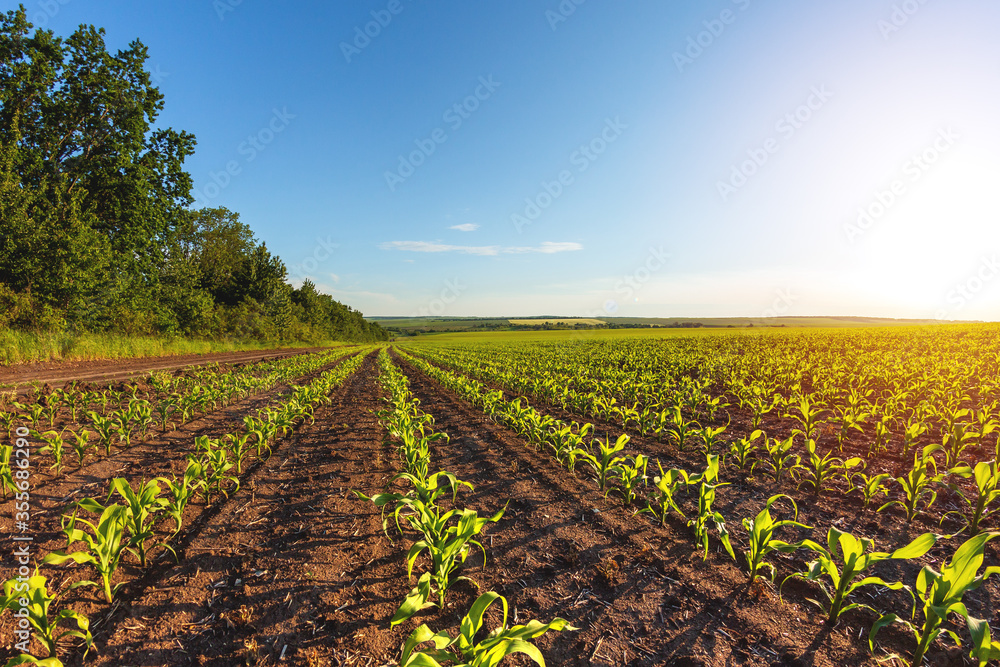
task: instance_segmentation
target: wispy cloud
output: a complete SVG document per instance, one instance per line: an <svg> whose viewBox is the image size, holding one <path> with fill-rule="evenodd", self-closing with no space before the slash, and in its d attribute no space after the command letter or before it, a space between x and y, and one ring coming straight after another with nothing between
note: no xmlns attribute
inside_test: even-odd
<svg viewBox="0 0 1000 667"><path fill-rule="evenodd" d="M451 226L450 229L459 231L464 232L470 232L475 231L479 229L480 225L472 223L467 223Z"/></svg>
<svg viewBox="0 0 1000 667"><path fill-rule="evenodd" d="M485 256L494 256L502 254L528 254L532 253L545 254L579 251L584 248L581 244L574 242L544 242L537 246L465 246L423 241L393 241L384 243L379 246L382 250L397 250L409 252L438 253L445 253L452 252L462 254Z"/></svg>

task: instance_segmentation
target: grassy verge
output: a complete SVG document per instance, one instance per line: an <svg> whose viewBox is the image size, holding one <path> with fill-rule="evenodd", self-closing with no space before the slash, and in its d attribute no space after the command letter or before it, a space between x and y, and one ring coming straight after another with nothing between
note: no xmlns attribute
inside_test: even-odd
<svg viewBox="0 0 1000 667"><path fill-rule="evenodd" d="M35 333L0 328L0 365L8 365L61 360L70 361L105 359L122 359L282 348L315 347L314 343L280 344L263 341L198 340L181 338L166 338L126 336L106 334Z"/></svg>

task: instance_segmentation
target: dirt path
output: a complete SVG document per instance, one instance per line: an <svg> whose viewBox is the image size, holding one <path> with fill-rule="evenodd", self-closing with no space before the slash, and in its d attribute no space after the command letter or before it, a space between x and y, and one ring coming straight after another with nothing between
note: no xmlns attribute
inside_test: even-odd
<svg viewBox="0 0 1000 667"><path fill-rule="evenodd" d="M269 359L282 358L323 351L328 348L296 348L290 349L180 355L119 360L61 361L0 366L0 386L21 385L31 383L48 384L54 387L75 380L91 382L104 381L119 381L155 371L173 370L212 363L231 364L242 364Z"/></svg>

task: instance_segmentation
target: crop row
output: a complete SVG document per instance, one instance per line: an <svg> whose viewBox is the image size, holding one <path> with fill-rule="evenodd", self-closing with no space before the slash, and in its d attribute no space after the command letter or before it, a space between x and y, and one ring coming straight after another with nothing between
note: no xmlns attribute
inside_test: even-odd
<svg viewBox="0 0 1000 667"><path fill-rule="evenodd" d="M475 547L486 557L485 547L477 539L487 524L499 521L505 512L503 508L491 517L479 517L476 510L455 508L460 488L473 486L444 470L431 473L430 445L436 441L448 442L447 434L434 430L434 418L419 408L419 401L409 392L408 381L382 349L379 357L380 383L386 393L387 408L378 413L379 420L396 446L404 471L394 476L390 483L402 482L409 488L403 493L389 491L369 497L358 491L353 492L361 499L370 501L392 516L397 529L402 533L401 521L419 537L406 554L407 574L411 579L418 560L429 561L428 566L389 623L393 627L405 622L418 612L431 607L444 608L447 592L459 581L474 581L457 573ZM492 591L480 595L460 623L460 632L453 638L445 632L434 633L426 624L419 625L408 637L403 647L401 662L402 667L435 667L446 664L494 666L509 654L522 653L544 667L545 661L539 650L529 642L549 631L575 630L565 619L557 618L546 624L534 619L523 625L507 626L508 604L504 597ZM484 625L484 614L498 600L502 607L501 623L484 637L477 639ZM452 509L444 508L450 494ZM419 648L429 642L433 642L433 648Z"/></svg>
<svg viewBox="0 0 1000 667"><path fill-rule="evenodd" d="M150 382L157 390L140 395L140 385L133 383L124 390L81 391L72 386L54 390L29 406L13 402L14 412L0 412L0 423L10 432L19 423L29 428L30 435L47 443L38 453L51 456L51 469L57 476L63 472L66 455L72 450L77 468L82 468L88 455L100 446L106 457L111 456L114 444L126 450L134 444L133 439L145 440L154 422L166 433L168 426L176 428L217 409L260 392L267 391L281 383L313 372L330 364L346 354L347 350L333 350L328 352L268 361L234 370L221 370L216 366L196 369L187 377L151 376ZM9 470L10 446L0 444L0 488L5 496L10 487ZM52 427L63 407L69 420L58 430L40 431L43 419ZM74 429L69 426L80 418L80 426Z"/></svg>
<svg viewBox="0 0 1000 667"><path fill-rule="evenodd" d="M988 622L970 615L962 601L967 592L979 588L988 576L1000 573L1000 567L982 568L986 543L1000 533L974 532L938 571L927 564L920 569L912 586L899 581L885 581L869 571L881 561L919 559L945 537L927 532L892 552L873 552L874 540L858 538L831 525L826 534L825 546L809 538L790 543L773 537L777 528L813 529L797 522L798 507L788 494L779 494L771 497L757 515L741 521L748 537L744 554L752 583L764 569L774 575L774 565L765 560L769 555L806 549L816 556L803 570L787 576L816 583L825 601L819 604L831 625L846 611L863 607L879 615L868 636L872 651L878 630L890 623L900 623L912 629L917 645L911 660L918 665L934 641L945 631L961 645L959 635L944 626L950 613L964 617L970 638L970 653L981 665L1000 656L1000 643L992 640ZM622 496L623 502L640 507L636 514L649 513L665 524L669 515L678 514L694 536L694 545L708 558L709 531L714 529L730 557L737 558L725 518L714 507L718 490L728 484L720 480L720 455L706 452L706 470L695 474L675 468L665 472L657 460L658 475L647 475L651 460L643 454L623 455L629 436L623 435L614 442L587 438L592 425L568 424L536 411L521 399L505 400L501 391L492 391L477 380L443 369L404 353L404 357L418 368L536 446L547 447L572 476L581 462L592 471L594 480L605 496L613 489ZM922 614L916 614L916 603L908 613L881 613L850 596L859 589L872 584L906 592L922 605ZM692 490L697 492L697 508L690 516L683 513L677 499ZM791 505L792 519L776 520L770 511L778 501ZM806 468L819 475L824 465L818 455ZM995 489L996 467L992 468Z"/></svg>
<svg viewBox="0 0 1000 667"><path fill-rule="evenodd" d="M315 407L331 402L331 393L360 367L365 354L356 354L303 386L292 385L290 394L244 419L244 427L219 438L196 437L193 451L188 454L185 472L180 476L150 480L133 488L125 478L112 479L107 499L85 498L70 505L63 514L62 531L66 537L66 548L48 553L33 571L24 562L17 575L4 583L0 611L10 610L18 623L16 648L21 652L6 664L38 664L54 667L62 664L58 657L60 639L81 639L87 653L94 643L88 618L60 604L63 595L50 592L46 576L39 574L39 565L61 565L69 563L90 567L97 580L80 580L68 588L98 587L109 605L125 582L113 583L124 559L131 555L143 570L147 567L150 553L157 548L177 556L171 544L182 528L185 509L198 493L207 505L240 489L240 475L252 454L261 462L269 457L274 443L307 421L313 423ZM27 510L28 486L15 480L17 511ZM48 655L44 658L36 657L29 649L32 634ZM162 521L174 522L164 539L157 541L157 529Z"/></svg>

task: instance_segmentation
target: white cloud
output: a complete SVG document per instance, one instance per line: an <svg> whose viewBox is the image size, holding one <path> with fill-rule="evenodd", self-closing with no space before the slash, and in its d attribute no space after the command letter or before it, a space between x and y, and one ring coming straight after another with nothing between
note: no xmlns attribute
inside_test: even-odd
<svg viewBox="0 0 1000 667"><path fill-rule="evenodd" d="M449 229L455 230L463 232L471 232L479 229L480 225L472 223L467 223L451 226Z"/></svg>
<svg viewBox="0 0 1000 667"><path fill-rule="evenodd" d="M462 246L423 241L393 241L384 243L379 246L382 250L397 250L409 252L440 253L452 252L482 256L494 256L502 254L526 254L530 253L549 254L578 251L584 249L581 244L573 242L544 242L539 246Z"/></svg>

